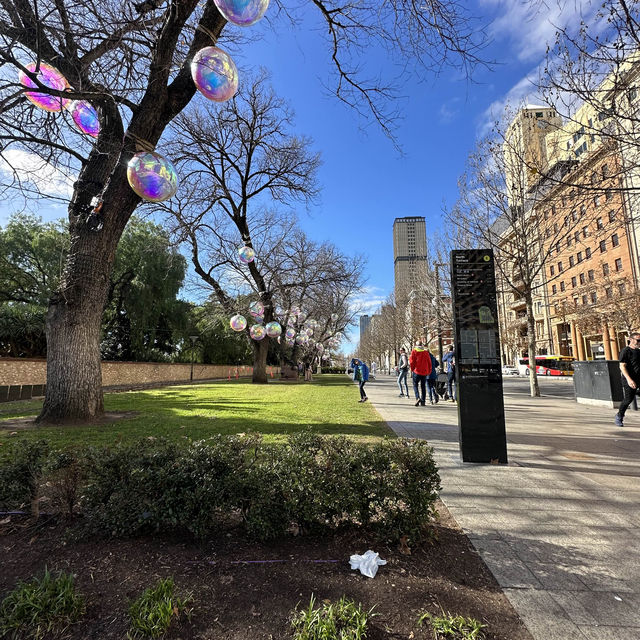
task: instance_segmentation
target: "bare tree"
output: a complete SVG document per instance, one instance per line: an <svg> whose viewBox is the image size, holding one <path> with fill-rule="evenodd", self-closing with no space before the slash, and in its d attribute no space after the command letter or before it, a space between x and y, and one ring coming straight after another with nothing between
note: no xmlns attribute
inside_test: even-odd
<svg viewBox="0 0 640 640"><path fill-rule="evenodd" d="M136 3L80 0L8 0L0 3L0 64L4 68L0 85L0 133L3 167L8 170L9 180L4 186L28 200L38 195L39 179L53 172L60 185L59 198L68 203L70 249L61 283L51 298L47 321L47 394L39 422L94 418L103 412L100 360L100 323L116 247L126 224L141 199L127 185L126 166L135 152L156 147L169 123L184 109L195 93L189 65L197 51L218 41L226 22L212 0L142 0ZM464 8L454 0L387 4L314 0L318 20L325 25L339 98L357 107L364 104L383 128L389 131L391 88L366 79L359 69L367 46L385 46L405 62L424 66L455 62L468 69L477 63L481 36ZM70 114L43 114L24 98L25 89L16 80L18 70L27 74L40 92L66 99L88 101L99 111L100 133L96 140L82 140L66 125ZM29 59L56 67L68 81L70 89L58 92L40 83L36 69L30 72L24 62ZM299 24L305 6L278 13L295 25Z"/></svg>

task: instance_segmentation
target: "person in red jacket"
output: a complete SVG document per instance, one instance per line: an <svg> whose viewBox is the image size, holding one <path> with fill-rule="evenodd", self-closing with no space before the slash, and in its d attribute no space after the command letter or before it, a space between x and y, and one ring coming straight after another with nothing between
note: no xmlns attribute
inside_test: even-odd
<svg viewBox="0 0 640 640"><path fill-rule="evenodd" d="M411 370L414 374L414 389L416 392L417 400L414 406L425 406L426 386L426 380L432 369L431 357L429 351L423 345L422 341L418 340L410 355L409 362ZM419 383L420 387L420 392L419 397L417 391Z"/></svg>

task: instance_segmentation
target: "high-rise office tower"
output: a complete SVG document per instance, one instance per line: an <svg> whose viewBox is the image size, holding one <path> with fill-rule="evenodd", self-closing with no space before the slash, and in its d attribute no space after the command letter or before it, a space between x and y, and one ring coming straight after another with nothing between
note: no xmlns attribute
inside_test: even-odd
<svg viewBox="0 0 640 640"><path fill-rule="evenodd" d="M395 218L393 226L394 261L394 270L396 298L400 295L406 295L413 290L416 290L424 279L427 268L427 251L425 218L420 216L409 216L411 217Z"/></svg>
<svg viewBox="0 0 640 640"><path fill-rule="evenodd" d="M362 342L363 337L365 333L369 327L370 326L371 318L370 316L365 314L365 315L360 316L360 342Z"/></svg>

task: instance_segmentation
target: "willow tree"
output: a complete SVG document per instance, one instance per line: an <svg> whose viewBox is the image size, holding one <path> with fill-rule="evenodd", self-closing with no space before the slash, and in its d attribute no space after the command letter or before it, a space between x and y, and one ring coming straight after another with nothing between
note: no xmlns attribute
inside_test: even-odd
<svg viewBox="0 0 640 640"><path fill-rule="evenodd" d="M39 422L94 418L103 412L100 359L100 325L116 248L127 222L141 200L127 184L126 173L129 160L138 150L156 148L170 122L186 107L196 92L190 71L191 60L201 48L217 43L222 34L234 36L213 0L143 0L126 4L115 0L3 0L0 4L0 132L3 174L8 177L3 188L18 190L25 199L50 194L51 179L43 186L44 175L56 178L56 195L68 205L70 249L59 286L51 295L47 318L47 394ZM393 88L368 80L362 64L370 48L393 50L395 57L424 68L452 63L469 68L478 62L479 32L465 8L455 0L432 0L420 3L318 0L269 12L274 29L289 29L303 23L304 13L313 12L326 37L338 98L371 114L388 131L393 113ZM34 107L25 97L25 88L17 80L19 70L26 74L41 93L62 97L62 93L40 83L36 69L29 71L28 61L50 64L62 73L70 86L63 98L88 101L99 111L100 133L95 140L82 138L69 124L69 113L47 114Z"/></svg>

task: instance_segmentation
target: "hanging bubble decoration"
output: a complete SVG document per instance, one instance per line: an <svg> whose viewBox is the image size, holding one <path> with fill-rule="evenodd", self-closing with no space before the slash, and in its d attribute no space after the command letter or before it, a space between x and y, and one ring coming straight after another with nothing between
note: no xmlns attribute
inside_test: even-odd
<svg viewBox="0 0 640 640"><path fill-rule="evenodd" d="M307 327L301 331L309 337L311 337L312 336L314 332L313 328L309 327Z"/></svg>
<svg viewBox="0 0 640 640"><path fill-rule="evenodd" d="M237 315L232 316L230 320L230 325L231 329L237 332L243 331L246 328L247 324L245 317L239 314L235 314Z"/></svg>
<svg viewBox="0 0 640 640"><path fill-rule="evenodd" d="M269 6L269 0L214 0L215 4L222 15L226 20L236 25L244 27L251 26L261 19Z"/></svg>
<svg viewBox="0 0 640 640"><path fill-rule="evenodd" d="M331 322L335 323L338 319L338 314L334 313L330 315Z"/></svg>
<svg viewBox="0 0 640 640"><path fill-rule="evenodd" d="M321 353L324 351L324 345L322 343L318 343L317 346L317 350L320 354Z"/></svg>
<svg viewBox="0 0 640 640"><path fill-rule="evenodd" d="M255 258L255 253L254 249L248 246L243 246L238 248L238 252L239 258L242 263L247 264L251 263Z"/></svg>
<svg viewBox="0 0 640 640"><path fill-rule="evenodd" d="M267 335L272 338L279 337L282 332L282 326L277 322L274 321L267 323L265 327Z"/></svg>
<svg viewBox="0 0 640 640"><path fill-rule="evenodd" d="M135 154L128 163L127 174L128 182L135 193L145 200L151 202L161 202L169 199L176 193L178 185L178 179L176 171L172 163L158 153L142 151Z"/></svg>
<svg viewBox="0 0 640 640"><path fill-rule="evenodd" d="M215 102L224 102L232 98L238 90L238 73L234 62L226 52L214 46L210 46L202 49L197 52L191 64L191 75L197 88L206 98Z"/></svg>
<svg viewBox="0 0 640 640"><path fill-rule="evenodd" d="M68 108L71 114L73 120L77 127L81 132L94 137L98 137L100 129L99 117L95 108L87 101L82 100L72 102Z"/></svg>
<svg viewBox="0 0 640 640"><path fill-rule="evenodd" d="M306 312L300 311L299 312L297 315L297 319L299 323L303 323L305 320L307 316Z"/></svg>
<svg viewBox="0 0 640 640"><path fill-rule="evenodd" d="M42 85L54 90L63 91L69 88L69 84L63 75L55 68L45 63L41 62L37 76ZM58 112L65 108L69 102L68 99L39 92L26 92L25 95L33 104L42 109L51 112ZM31 88L37 88L36 83L26 74L22 70L19 73L19 81L24 87ZM30 72L35 72L36 66L36 62L32 62L26 65L26 69Z"/></svg>
<svg viewBox="0 0 640 640"><path fill-rule="evenodd" d="M296 337L296 332L294 328L290 326L288 326L285 332L285 335L288 340L292 340Z"/></svg>
<svg viewBox="0 0 640 640"><path fill-rule="evenodd" d="M255 318L264 316L264 304L260 301L255 301L250 303L249 308L249 312L251 316Z"/></svg>
<svg viewBox="0 0 640 640"><path fill-rule="evenodd" d="M255 324L250 327L250 335L252 339L258 341L263 339L266 335L266 330L264 325L260 324Z"/></svg>
<svg viewBox="0 0 640 640"><path fill-rule="evenodd" d="M292 306L290 310L290 316L296 319L301 312L300 307L296 306Z"/></svg>

